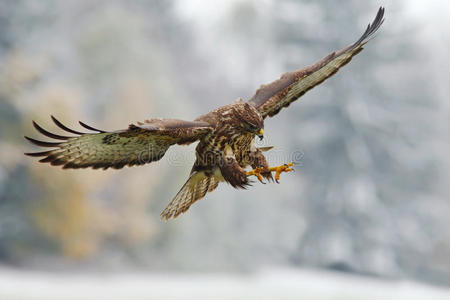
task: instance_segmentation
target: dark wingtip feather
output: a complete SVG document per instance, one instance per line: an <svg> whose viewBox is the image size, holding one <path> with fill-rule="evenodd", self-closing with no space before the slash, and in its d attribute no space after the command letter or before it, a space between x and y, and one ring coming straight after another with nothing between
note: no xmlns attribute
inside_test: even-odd
<svg viewBox="0 0 450 300"><path fill-rule="evenodd" d="M34 121L32 121L32 123L35 129L42 134L48 137L61 140L66 140L70 139L70 137L64 136L59 135L51 133L44 129Z"/></svg>
<svg viewBox="0 0 450 300"><path fill-rule="evenodd" d="M80 135L84 135L86 133L76 131L71 129L67 127L58 120L52 115L51 116L51 117L54 123L60 128L66 131L71 133Z"/></svg>
<svg viewBox="0 0 450 300"><path fill-rule="evenodd" d="M51 155L50 154L54 151L52 150L48 151L40 152L27 153L25 153L23 154L29 156L34 157L38 157Z"/></svg>
<svg viewBox="0 0 450 300"><path fill-rule="evenodd" d="M79 124L83 127L89 130L95 131L101 133L106 133L106 131L100 130L90 126L80 121L79 120Z"/></svg>
<svg viewBox="0 0 450 300"><path fill-rule="evenodd" d="M60 166L65 164L68 162L64 159L60 158L58 158L53 159L55 160L49 161L52 166Z"/></svg>
<svg viewBox="0 0 450 300"><path fill-rule="evenodd" d="M44 163L51 162L58 158L58 155L56 154L52 154L48 155L48 156L44 158L39 160L39 162Z"/></svg>
<svg viewBox="0 0 450 300"><path fill-rule="evenodd" d="M57 147L62 143L47 142L36 140L32 138L25 136L23 137L33 144L38 145L36 146L47 147Z"/></svg>
<svg viewBox="0 0 450 300"><path fill-rule="evenodd" d="M384 17L385 9L382 5L378 10L377 14L372 23L369 23L366 30L360 38L352 46L352 48L355 48L360 45L365 43L370 40L373 36L374 33L380 28L384 21Z"/></svg>

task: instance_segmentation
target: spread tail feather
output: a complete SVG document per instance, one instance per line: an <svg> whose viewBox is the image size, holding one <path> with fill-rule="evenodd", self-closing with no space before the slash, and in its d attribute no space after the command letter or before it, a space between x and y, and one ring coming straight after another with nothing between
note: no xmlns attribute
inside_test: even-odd
<svg viewBox="0 0 450 300"><path fill-rule="evenodd" d="M172 217L175 218L181 214L188 210L191 205L198 200L202 199L207 193L213 191L218 185L219 181L216 177L212 176L206 176L204 172L194 172L173 199L167 206L161 214L161 218L166 220L166 221Z"/></svg>

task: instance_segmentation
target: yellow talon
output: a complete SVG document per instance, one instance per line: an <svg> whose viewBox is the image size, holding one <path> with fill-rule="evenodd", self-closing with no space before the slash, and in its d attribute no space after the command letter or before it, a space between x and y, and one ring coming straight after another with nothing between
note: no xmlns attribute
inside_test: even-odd
<svg viewBox="0 0 450 300"><path fill-rule="evenodd" d="M295 163L291 162L290 163L275 167L272 167L269 169L271 172L275 172L275 180L278 184L279 182L279 181L281 173L286 172L290 172L295 170L292 168L291 168L294 164Z"/></svg>
<svg viewBox="0 0 450 300"><path fill-rule="evenodd" d="M272 167L267 171L274 172L275 172L275 180L278 184L280 177L281 173L294 171L295 170L291 167L295 164L292 162L285 164L276 167ZM245 174L248 176L252 176L252 175L256 176L261 183L266 184L263 182L263 178L261 174L263 172L263 168L259 167L258 167L250 171L249 171Z"/></svg>
<svg viewBox="0 0 450 300"><path fill-rule="evenodd" d="M263 184L266 184L263 182L263 178L261 174L261 173L263 170L262 168L258 167L254 169L253 170L246 173L247 176L251 176L253 175L257 177L259 181Z"/></svg>

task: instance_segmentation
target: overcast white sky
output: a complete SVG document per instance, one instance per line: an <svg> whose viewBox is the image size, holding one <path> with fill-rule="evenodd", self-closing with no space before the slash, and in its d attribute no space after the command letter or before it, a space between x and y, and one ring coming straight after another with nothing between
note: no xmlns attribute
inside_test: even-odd
<svg viewBox="0 0 450 300"><path fill-rule="evenodd" d="M270 3L274 0L230 0L226 1L220 0L212 0L208 1L198 0L192 0L188 1L178 1L177 5L179 12L187 18L192 19L196 19L200 22L205 22L207 23L216 20L226 12L228 8L232 6L237 2L255 2L260 4L263 3ZM442 0L401 0L406 3L405 7L408 13L424 21L430 20L434 24L438 23L445 24L449 24L448 15L450 7L450 1ZM384 6L388 8L395 0L390 0L386 1L377 1L380 6ZM387 17L389 17L389 10L387 10Z"/></svg>

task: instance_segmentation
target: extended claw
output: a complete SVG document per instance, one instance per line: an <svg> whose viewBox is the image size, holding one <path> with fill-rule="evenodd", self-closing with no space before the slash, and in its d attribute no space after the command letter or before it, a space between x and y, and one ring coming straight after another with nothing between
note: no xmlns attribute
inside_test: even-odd
<svg viewBox="0 0 450 300"><path fill-rule="evenodd" d="M251 176L253 175L257 177L259 181L263 184L267 184L264 182L263 183L263 178L261 174L261 173L263 170L262 168L258 167L254 169L253 170L246 173L247 176Z"/></svg>
<svg viewBox="0 0 450 300"><path fill-rule="evenodd" d="M289 162L291 163L284 164L280 166L270 168L269 170L275 172L275 180L278 184L279 182L279 181L281 173L295 171L292 167L294 164L293 162Z"/></svg>

